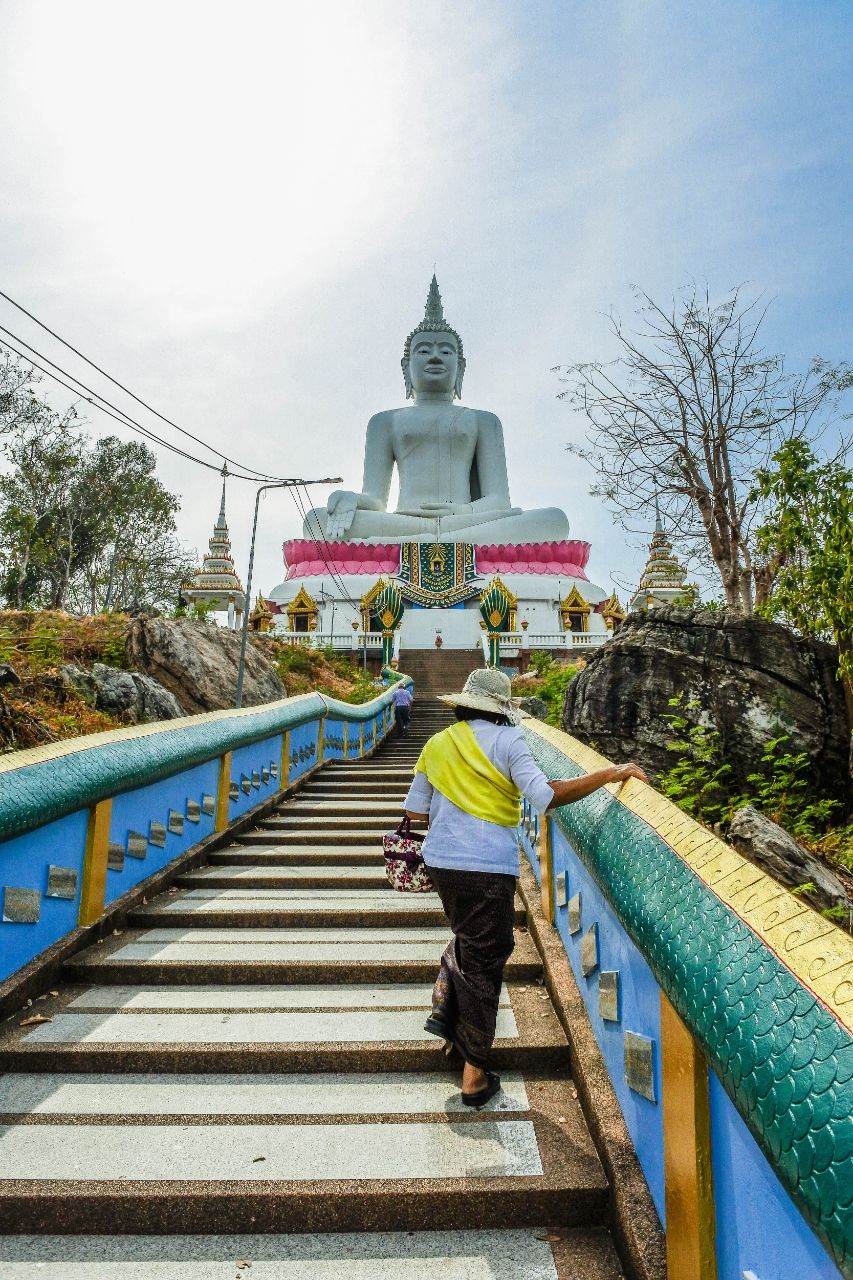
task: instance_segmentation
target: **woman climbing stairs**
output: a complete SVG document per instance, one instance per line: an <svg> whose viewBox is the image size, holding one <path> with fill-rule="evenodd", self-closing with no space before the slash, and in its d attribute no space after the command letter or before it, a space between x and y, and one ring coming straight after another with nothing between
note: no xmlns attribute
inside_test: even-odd
<svg viewBox="0 0 853 1280"><path fill-rule="evenodd" d="M253 1280L428 1280L614 1280L622 1274L606 1228L608 1187L571 1083L565 1037L540 984L541 962L517 910L517 944L505 976L494 1055L504 1090L479 1114L460 1105L458 1069L449 1069L438 1042L423 1032L433 978L449 933L437 897L395 894L385 882L379 837L396 822L420 746L450 715L442 702L418 700L408 736L393 737L365 762L327 764L269 815L129 917L127 929L67 961L64 980L37 1003L39 1023L17 1015L5 1024L0 1049L0 1274L14 1280L249 1278Z"/></svg>

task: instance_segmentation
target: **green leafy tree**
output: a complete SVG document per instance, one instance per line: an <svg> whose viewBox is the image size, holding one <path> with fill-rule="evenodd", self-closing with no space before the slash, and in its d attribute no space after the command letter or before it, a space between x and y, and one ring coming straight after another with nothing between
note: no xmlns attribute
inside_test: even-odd
<svg viewBox="0 0 853 1280"><path fill-rule="evenodd" d="M13 607L65 609L90 613L172 603L196 560L176 539L176 519L179 502L157 479L155 455L144 445L110 436L90 443L72 409L60 415L35 394L36 379L22 362L7 360L0 364L0 455L7 469L0 477L0 590Z"/></svg>
<svg viewBox="0 0 853 1280"><path fill-rule="evenodd" d="M780 618L805 635L834 640L837 647L850 720L853 725L853 473L842 456L821 461L805 439L790 440L774 453L771 465L758 471L756 493L770 506L769 514L757 531L757 543L766 564L771 585L761 609L766 616Z"/></svg>

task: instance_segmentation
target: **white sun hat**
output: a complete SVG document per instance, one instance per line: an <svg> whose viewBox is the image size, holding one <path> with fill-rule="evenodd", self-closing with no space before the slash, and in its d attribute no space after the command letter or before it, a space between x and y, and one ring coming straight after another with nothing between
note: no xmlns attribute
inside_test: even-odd
<svg viewBox="0 0 853 1280"><path fill-rule="evenodd" d="M511 696L511 683L509 677L497 668L482 668L471 671L461 693L443 695L441 700L454 707L460 706L474 710L480 710L507 716L513 724L518 722Z"/></svg>

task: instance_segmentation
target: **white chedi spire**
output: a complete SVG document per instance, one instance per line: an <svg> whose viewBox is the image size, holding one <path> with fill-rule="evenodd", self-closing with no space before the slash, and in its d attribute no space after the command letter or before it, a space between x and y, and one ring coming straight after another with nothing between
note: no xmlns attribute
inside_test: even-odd
<svg viewBox="0 0 853 1280"><path fill-rule="evenodd" d="M649 555L638 586L631 599L629 609L634 610L672 603L690 590L690 585L686 583L687 572L674 554L671 542L664 529L656 493L655 498L655 530L649 545Z"/></svg>
<svg viewBox="0 0 853 1280"><path fill-rule="evenodd" d="M241 615L245 607L245 594L231 555L230 535L225 512L225 494L228 471L225 464L222 470L223 479L220 508L202 564L190 581L183 586L182 594L189 603L206 603L213 611L228 610L230 615Z"/></svg>

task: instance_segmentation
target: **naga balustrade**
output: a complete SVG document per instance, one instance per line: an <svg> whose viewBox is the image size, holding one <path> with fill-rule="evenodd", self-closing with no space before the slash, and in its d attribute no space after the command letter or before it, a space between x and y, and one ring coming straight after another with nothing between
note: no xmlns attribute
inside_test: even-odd
<svg viewBox="0 0 853 1280"><path fill-rule="evenodd" d="M355 759L370 754L394 724L391 690L362 705L347 704L314 692L255 707L222 711L80 737L0 757L0 983L79 926L92 923L117 899L215 832L219 832L327 760Z"/></svg>
<svg viewBox="0 0 853 1280"><path fill-rule="evenodd" d="M518 838L536 872L545 917L558 930L666 1234L669 1280L820 1280L853 1275L853 940L647 785L633 779L539 818L525 805ZM539 766L552 778L577 776L608 765L606 759L566 734L530 718L522 727Z"/></svg>

